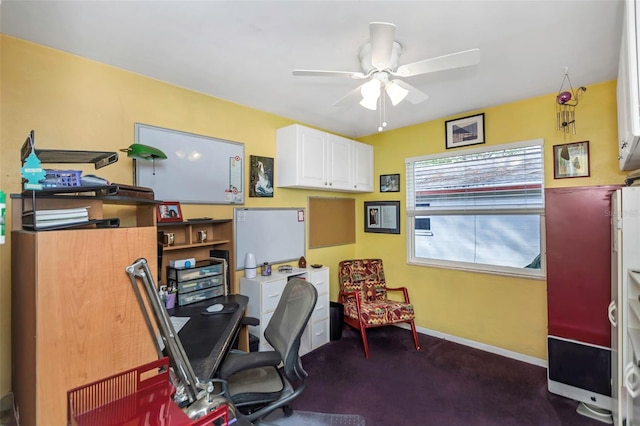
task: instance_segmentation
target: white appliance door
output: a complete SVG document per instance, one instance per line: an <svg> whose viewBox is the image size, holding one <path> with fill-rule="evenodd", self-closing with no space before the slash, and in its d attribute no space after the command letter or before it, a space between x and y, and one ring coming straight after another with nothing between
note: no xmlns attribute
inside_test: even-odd
<svg viewBox="0 0 640 426"><path fill-rule="evenodd" d="M612 244L611 251L611 302L608 313L611 324L611 340L612 396L613 402L612 416L614 420L614 425L622 426L622 419L624 399L620 394L623 387L622 355L623 353L621 346L622 345L624 328L620 322L621 317L620 312L623 308L620 304L620 297L622 294L622 275L620 271L622 266L621 243L621 189L612 193L611 202L611 240Z"/></svg>

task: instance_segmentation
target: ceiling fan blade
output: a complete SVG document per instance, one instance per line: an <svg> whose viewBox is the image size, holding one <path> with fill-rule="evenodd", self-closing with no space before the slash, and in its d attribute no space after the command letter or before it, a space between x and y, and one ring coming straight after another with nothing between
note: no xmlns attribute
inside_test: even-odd
<svg viewBox="0 0 640 426"><path fill-rule="evenodd" d="M371 54L372 66L379 70L383 70L391 68L391 59L394 41L396 25L390 23L376 22L372 22L370 25L370 34Z"/></svg>
<svg viewBox="0 0 640 426"><path fill-rule="evenodd" d="M333 106L341 106L355 103L359 102L362 97L361 90L362 86L367 83L363 83L354 89L334 103Z"/></svg>
<svg viewBox="0 0 640 426"><path fill-rule="evenodd" d="M331 77L344 77L356 79L363 79L368 76L360 72L339 71L317 70L293 70L292 74L295 76L308 76Z"/></svg>
<svg viewBox="0 0 640 426"><path fill-rule="evenodd" d="M469 66L478 64L480 60L480 49L476 48L468 50L415 62L398 67L397 71L390 73L395 76L406 77L435 72L445 70Z"/></svg>
<svg viewBox="0 0 640 426"><path fill-rule="evenodd" d="M409 102L413 104L418 104L427 100L429 97L428 95L415 87L403 81L398 79L394 79L389 83L394 83L401 87L409 92L405 99Z"/></svg>

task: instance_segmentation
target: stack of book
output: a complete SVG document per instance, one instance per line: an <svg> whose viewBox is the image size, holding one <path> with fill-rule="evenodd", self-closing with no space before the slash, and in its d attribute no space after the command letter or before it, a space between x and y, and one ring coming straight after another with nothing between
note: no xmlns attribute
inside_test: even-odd
<svg viewBox="0 0 640 426"><path fill-rule="evenodd" d="M79 208L75 208L48 210L39 210L26 212L23 216L23 224L32 227L39 229L43 229L68 225L83 224L81 223L89 222L88 207L81 207Z"/></svg>

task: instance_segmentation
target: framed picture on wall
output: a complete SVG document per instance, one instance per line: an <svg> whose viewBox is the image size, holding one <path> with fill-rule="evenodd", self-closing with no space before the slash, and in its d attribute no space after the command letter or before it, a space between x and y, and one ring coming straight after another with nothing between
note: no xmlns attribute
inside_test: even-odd
<svg viewBox="0 0 640 426"><path fill-rule="evenodd" d="M389 174L387 175L380 175L380 192L400 192L400 174Z"/></svg>
<svg viewBox="0 0 640 426"><path fill-rule="evenodd" d="M249 197L273 197L274 195L273 182L274 158L255 156L251 155L250 158L250 180Z"/></svg>
<svg viewBox="0 0 640 426"><path fill-rule="evenodd" d="M466 146L485 143L484 118L484 113L461 118L453 120L445 121L446 149L456 148Z"/></svg>
<svg viewBox="0 0 640 426"><path fill-rule="evenodd" d="M365 202L364 205L364 232L380 233L400 234L400 201L378 201L376 202Z"/></svg>
<svg viewBox="0 0 640 426"><path fill-rule="evenodd" d="M554 179L566 178L585 177L590 177L589 150L589 140L580 142L557 145L553 145L554 169Z"/></svg>

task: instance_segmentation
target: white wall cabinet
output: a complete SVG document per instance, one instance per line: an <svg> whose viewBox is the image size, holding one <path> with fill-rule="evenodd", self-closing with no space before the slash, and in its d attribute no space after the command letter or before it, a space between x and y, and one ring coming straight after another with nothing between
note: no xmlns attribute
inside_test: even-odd
<svg viewBox="0 0 640 426"><path fill-rule="evenodd" d="M276 153L277 170L276 175L276 186L289 188L312 189L345 192L373 192L373 147L349 139L296 124L282 128L277 130Z"/></svg>
<svg viewBox="0 0 640 426"><path fill-rule="evenodd" d="M638 41L637 24L640 24L640 8L636 0L626 0L623 22L623 28L619 62L617 90L618 135L620 170L634 170L640 168L640 90L639 83L638 50L639 45Z"/></svg>
<svg viewBox="0 0 640 426"><path fill-rule="evenodd" d="M318 298L309 322L303 333L299 354L303 355L329 342L329 267L316 268L296 269L289 273L281 273L275 272L270 276L257 276L253 278L242 278L240 282L240 293L249 297L249 302L247 308L247 316L258 318L261 323L257 326L249 326L249 332L259 338L259 351L273 350L264 337L264 332L279 301L288 278L299 277L308 280L315 286L318 292Z"/></svg>

